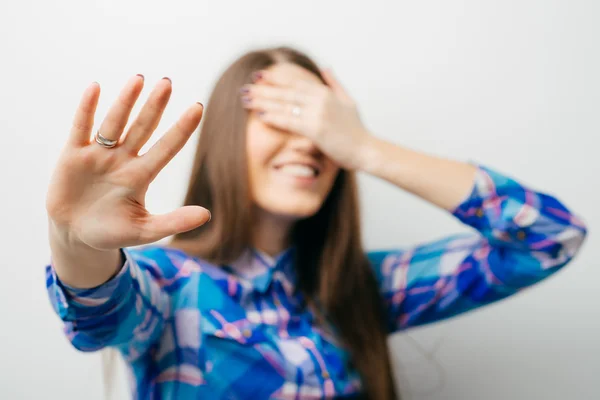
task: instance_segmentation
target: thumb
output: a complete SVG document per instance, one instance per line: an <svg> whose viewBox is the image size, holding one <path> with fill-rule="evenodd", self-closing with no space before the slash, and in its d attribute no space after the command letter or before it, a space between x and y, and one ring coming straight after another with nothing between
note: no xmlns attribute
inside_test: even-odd
<svg viewBox="0 0 600 400"><path fill-rule="evenodd" d="M321 73L324 79L327 84L337 96L343 99L348 101L352 101L351 97L343 87L340 82L336 79L331 69L329 68L321 69Z"/></svg>
<svg viewBox="0 0 600 400"><path fill-rule="evenodd" d="M200 206L184 206L165 214L151 215L143 227L141 238L145 243L150 243L155 242L169 236L191 230L203 225L209 221L211 217L210 211Z"/></svg>

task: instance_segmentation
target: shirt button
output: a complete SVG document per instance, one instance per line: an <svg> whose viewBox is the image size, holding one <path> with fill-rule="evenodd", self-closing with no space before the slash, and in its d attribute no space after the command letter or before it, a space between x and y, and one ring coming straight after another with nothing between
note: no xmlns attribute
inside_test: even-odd
<svg viewBox="0 0 600 400"><path fill-rule="evenodd" d="M242 333L244 337L249 338L252 334L250 330L248 329L244 329Z"/></svg>
<svg viewBox="0 0 600 400"><path fill-rule="evenodd" d="M476 212L477 217L481 217L480 218L484 216L484 213L482 209L478 209Z"/></svg>
<svg viewBox="0 0 600 400"><path fill-rule="evenodd" d="M517 232L517 238L520 240L524 240L526 236L525 232L521 230Z"/></svg>
<svg viewBox="0 0 600 400"><path fill-rule="evenodd" d="M329 373L326 371L325 370L322 374L322 377L325 379L329 379L330 377Z"/></svg>

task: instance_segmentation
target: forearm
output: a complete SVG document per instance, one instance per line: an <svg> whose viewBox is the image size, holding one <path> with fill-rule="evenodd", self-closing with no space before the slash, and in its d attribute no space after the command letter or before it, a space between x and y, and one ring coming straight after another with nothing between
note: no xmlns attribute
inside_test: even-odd
<svg viewBox="0 0 600 400"><path fill-rule="evenodd" d="M54 243L56 254L60 259L55 265L46 265L46 285L53 309L65 324L65 333L74 347L82 351L94 351L107 347L117 347L129 361L142 357L161 335L164 320L169 314L171 307L170 294L164 290L160 282L165 281L158 263L168 262L168 256L155 250L136 250L132 248L124 248L122 252L117 250L117 259L123 254L123 264L109 258L115 251L100 252L70 247L64 248L64 240L63 236L51 236L51 241L57 239ZM107 276L106 271L109 262L113 263L113 276ZM65 277L66 282L58 275L57 268ZM167 270L174 271L173 267L166 265ZM74 285L69 278L76 280Z"/></svg>
<svg viewBox="0 0 600 400"><path fill-rule="evenodd" d="M370 136L368 143L362 150L361 170L391 183L429 202L449 211L458 206L469 194L473 187L477 169L474 165L463 162L450 160L419 152Z"/></svg>
<svg viewBox="0 0 600 400"><path fill-rule="evenodd" d="M71 287L84 289L85 288L92 288L100 285L107 281L116 274L123 264L121 254L118 249L105 251L94 249L69 237L68 233L55 226L49 218L48 230L52 261L52 265L61 282Z"/></svg>

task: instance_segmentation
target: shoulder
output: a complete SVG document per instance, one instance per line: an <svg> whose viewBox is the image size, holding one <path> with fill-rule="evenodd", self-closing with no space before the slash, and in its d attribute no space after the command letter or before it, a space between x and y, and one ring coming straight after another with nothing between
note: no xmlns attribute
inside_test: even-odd
<svg viewBox="0 0 600 400"><path fill-rule="evenodd" d="M225 272L218 266L210 263L205 260L193 256L179 249L160 244L152 244L143 246L123 248L124 255L131 261L131 263L141 271L148 273L151 277L160 282L162 287L176 286L180 286L182 282L186 282L190 280L201 280L203 281L217 279L225 277Z"/></svg>

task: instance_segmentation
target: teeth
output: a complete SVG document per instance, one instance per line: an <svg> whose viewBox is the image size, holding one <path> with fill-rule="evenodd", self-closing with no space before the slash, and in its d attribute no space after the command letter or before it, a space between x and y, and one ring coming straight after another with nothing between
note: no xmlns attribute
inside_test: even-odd
<svg viewBox="0 0 600 400"><path fill-rule="evenodd" d="M310 167L304 165L294 164L289 164L281 167L280 170L288 174L299 177L316 177L316 170Z"/></svg>

